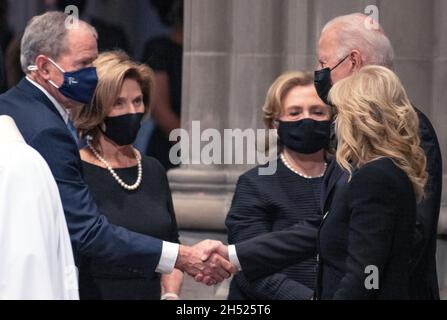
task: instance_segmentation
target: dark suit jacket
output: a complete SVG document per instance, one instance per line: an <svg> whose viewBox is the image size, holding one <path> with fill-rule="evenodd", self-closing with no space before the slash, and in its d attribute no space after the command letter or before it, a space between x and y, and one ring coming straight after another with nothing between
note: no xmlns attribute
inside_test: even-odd
<svg viewBox="0 0 447 320"><path fill-rule="evenodd" d="M319 258L317 299L410 299L410 264L412 248L412 242L416 225L416 200L412 184L407 175L389 159L384 158L369 163L359 169L354 171L350 182L337 191L329 213L325 217L320 228L319 241ZM378 269L378 289L367 289L365 285L368 275L365 271L370 265Z"/></svg>
<svg viewBox="0 0 447 320"><path fill-rule="evenodd" d="M82 254L119 265L127 265L136 272L153 272L157 266L161 255L162 241L157 239L131 232L125 229L110 224L104 216L98 211L83 177L80 155L75 141L58 111L45 94L24 78L17 86L0 96L0 115L8 115L13 118L28 144L39 152L47 162L58 185L75 256Z"/></svg>
<svg viewBox="0 0 447 320"><path fill-rule="evenodd" d="M440 149L436 134L429 120L422 112L415 108L418 114L421 143L427 157L427 170L429 174L429 181L426 189L427 197L417 208L416 232L413 240L414 248L411 269L411 299L439 299L439 292L436 269L436 251L437 229L440 207L440 203L442 188L442 161ZM316 250L316 239L319 221L310 221L311 223L301 224L280 232L275 232L254 238L236 245L237 254L243 269L244 275L251 281L268 275L307 258ZM327 213L331 208L335 193L347 183L347 177L334 161L328 168L323 186L321 207L323 214Z"/></svg>
<svg viewBox="0 0 447 320"><path fill-rule="evenodd" d="M293 226L284 230L267 233L236 244L236 251L244 276L250 281L254 281L267 276L299 262L309 259L317 253L317 236L322 217L315 217L304 222Z"/></svg>
<svg viewBox="0 0 447 320"><path fill-rule="evenodd" d="M7 82L5 70L5 64L3 54L1 49L0 52L0 94L6 91L7 86Z"/></svg>
<svg viewBox="0 0 447 320"><path fill-rule="evenodd" d="M419 124L421 143L427 157L427 170L429 174L429 179L425 189L426 197L417 207L417 229L416 236L414 240L414 253L412 261L411 280L411 295L412 299L425 300L440 300L436 265L437 233L440 209L442 190L442 183L443 179L442 172L443 168L441 152L436 133L428 118L419 110L415 108L419 117Z"/></svg>

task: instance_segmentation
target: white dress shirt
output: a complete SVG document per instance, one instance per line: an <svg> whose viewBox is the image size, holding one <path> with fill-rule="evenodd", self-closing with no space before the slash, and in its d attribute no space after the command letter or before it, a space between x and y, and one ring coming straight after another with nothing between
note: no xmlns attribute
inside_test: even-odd
<svg viewBox="0 0 447 320"><path fill-rule="evenodd" d="M242 271L242 267L238 258L235 245L229 245L228 248L228 253L230 262L236 267L239 272Z"/></svg>

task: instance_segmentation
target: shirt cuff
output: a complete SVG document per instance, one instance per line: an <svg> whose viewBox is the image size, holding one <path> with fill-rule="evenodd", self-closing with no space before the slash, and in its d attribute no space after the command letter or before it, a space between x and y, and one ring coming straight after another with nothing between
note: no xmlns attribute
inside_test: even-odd
<svg viewBox="0 0 447 320"><path fill-rule="evenodd" d="M236 267L239 272L242 271L242 268L239 261L237 254L235 245L229 245L228 248L228 253L230 262Z"/></svg>
<svg viewBox="0 0 447 320"><path fill-rule="evenodd" d="M162 248L162 252L160 260L156 270L157 273L166 274L172 273L173 272L178 255L179 249L179 244L163 241Z"/></svg>

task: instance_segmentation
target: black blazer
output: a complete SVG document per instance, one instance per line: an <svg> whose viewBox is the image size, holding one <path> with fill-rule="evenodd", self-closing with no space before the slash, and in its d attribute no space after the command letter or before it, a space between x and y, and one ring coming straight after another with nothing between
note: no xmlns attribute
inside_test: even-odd
<svg viewBox="0 0 447 320"><path fill-rule="evenodd" d="M259 235L286 229L295 224L303 222L310 218L321 218L319 207L320 194L322 179L307 180L298 176L285 166L280 159L276 160L277 169L274 175L258 175L259 166L245 173L239 178L233 200L226 221L229 244L236 243L253 238ZM281 271L255 281L247 281L243 273L236 275L231 283L228 299L233 300L249 299L254 300L305 300L313 296L316 283L316 255L312 258L299 264L294 264ZM266 248L266 255L275 254L270 248Z"/></svg>
<svg viewBox="0 0 447 320"><path fill-rule="evenodd" d="M317 294L318 299L410 299L410 269L412 245L416 223L416 200L412 183L404 172L389 159L383 158L367 164L354 172L351 181L340 188L334 197L331 209L323 220L319 233L319 260ZM375 289L367 289L364 283L370 273L364 273L370 265L378 269L378 281L379 287Z"/></svg>
<svg viewBox="0 0 447 320"><path fill-rule="evenodd" d="M128 265L130 270L139 273L153 272L156 268L160 258L162 247L162 241L157 239L131 232L123 228L111 225L98 209L83 178L82 166L79 152L75 141L58 111L45 94L24 78L17 86L0 96L0 115L8 115L13 118L27 143L41 154L48 164L58 185L75 256L82 254L119 265Z"/></svg>
<svg viewBox="0 0 447 320"><path fill-rule="evenodd" d="M421 145L425 152L427 159L427 170L429 174L429 179L425 191L426 194L424 200L417 205L416 226L416 231L414 235L412 257L410 271L410 298L417 300L440 300L436 264L437 230L440 208L442 188L442 160L441 153L436 133L428 118L419 110L415 108L419 118L419 128L421 141ZM332 210L332 204L336 193L347 183L348 175L334 162L328 167L328 171L322 186L322 190L321 207L324 214Z"/></svg>

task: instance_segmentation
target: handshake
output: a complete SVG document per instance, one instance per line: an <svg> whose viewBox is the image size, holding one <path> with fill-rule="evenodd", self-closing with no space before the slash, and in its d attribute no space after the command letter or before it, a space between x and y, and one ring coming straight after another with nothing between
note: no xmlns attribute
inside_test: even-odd
<svg viewBox="0 0 447 320"><path fill-rule="evenodd" d="M238 272L237 268L229 261L228 248L221 241L206 240L191 246L186 246L180 245L178 256L175 267L187 273L197 281L209 286L217 284L228 278L233 274Z"/></svg>

